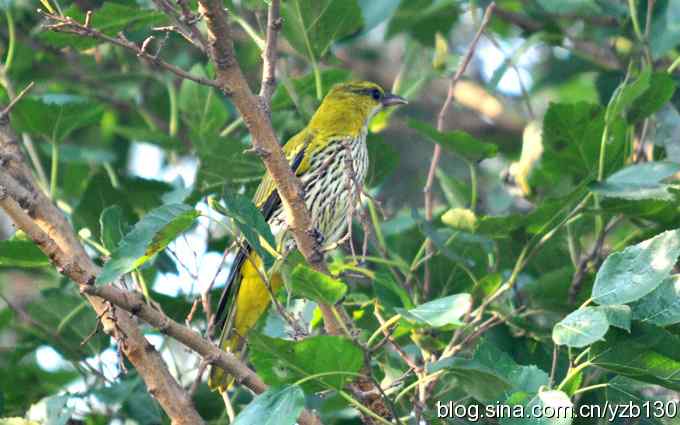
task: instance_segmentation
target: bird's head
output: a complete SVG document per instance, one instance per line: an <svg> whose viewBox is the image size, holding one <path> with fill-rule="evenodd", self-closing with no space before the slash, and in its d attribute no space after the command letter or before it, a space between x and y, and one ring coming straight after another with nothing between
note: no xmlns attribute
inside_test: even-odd
<svg viewBox="0 0 680 425"><path fill-rule="evenodd" d="M327 128L331 125L337 132L357 132L366 125L377 112L384 108L408 103L404 98L384 91L378 84L366 81L356 81L335 85L326 96L312 119L311 124Z"/></svg>

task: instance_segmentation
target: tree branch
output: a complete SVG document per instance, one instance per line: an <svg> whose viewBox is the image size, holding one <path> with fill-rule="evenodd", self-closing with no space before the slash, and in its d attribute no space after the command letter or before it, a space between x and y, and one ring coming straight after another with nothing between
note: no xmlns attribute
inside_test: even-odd
<svg viewBox="0 0 680 425"><path fill-rule="evenodd" d="M262 78L259 95L268 111L270 110L271 99L276 88L276 71L277 49L277 43L278 33L281 29L282 21L280 14L280 0L271 0L268 10L267 25L267 30L265 44L265 48L262 53L263 67L262 74Z"/></svg>
<svg viewBox="0 0 680 425"><path fill-rule="evenodd" d="M12 220L16 226L25 232L50 259L60 273L68 277L81 286L91 286L100 270L89 257L75 235L72 228L62 213L43 192L36 188L30 170L24 162L16 135L9 125L9 119L5 116L0 122L0 200L0 206ZM149 393L155 397L170 418L173 424L179 425L200 424L204 423L193 406L190 398L169 372L159 353L155 349L145 338L128 313L112 311L103 299L86 295L87 300L101 319L105 331L115 339L126 356L135 367L147 386Z"/></svg>
<svg viewBox="0 0 680 425"><path fill-rule="evenodd" d="M236 59L233 43L225 9L221 0L199 0L200 11L204 15L208 29L208 41L210 58L215 65L217 80L224 90L230 93L232 102L239 111L251 135L254 149L260 156L267 171L274 181L286 215L288 225L298 248L312 268L323 273L328 273L321 248L315 236L318 232L314 227L307 207L304 201L303 189L299 180L294 174L279 144L272 128L270 119L259 98L252 93ZM344 329L352 329L352 323L342 306L319 304L324 320L324 325L328 334L341 335ZM355 383L351 389L358 398L380 416L389 415L389 409L384 404L382 399L376 399L372 388L368 388L367 383ZM363 415L364 423L373 423L373 418ZM266 52L270 47L264 47Z"/></svg>
<svg viewBox="0 0 680 425"><path fill-rule="evenodd" d="M472 58L481 35L488 24L496 6L493 1L487 8L479 28L468 48L467 52L456 72L451 79L449 84L447 96L437 118L437 130L442 133L445 129L445 119L453 102L456 84L466 69ZM435 143L432 159L430 165L426 183L423 189L426 220L431 221L433 216L433 210L432 189L435 175L441 155L441 146ZM430 282L430 276L429 261L425 261L425 274L423 288L423 297L426 298L429 292ZM427 255L431 255L433 249L431 240L427 239Z"/></svg>
<svg viewBox="0 0 680 425"><path fill-rule="evenodd" d="M273 131L270 120L258 99L251 91L236 59L226 12L220 0L200 0L199 5L208 25L208 41L210 48L210 57L216 68L217 81L223 90L231 94L233 103L239 111L253 138L253 148L261 158L267 171L272 177L275 183L285 211L289 228L292 233L298 248L311 266L318 271L327 272L322 251L314 236L316 232L313 226L309 212L304 201L303 190L299 179L294 175ZM321 306L327 331L332 334L339 334L342 329L337 322L329 306Z"/></svg>
<svg viewBox="0 0 680 425"><path fill-rule="evenodd" d="M578 54L586 57L603 68L610 70L614 70L621 69L621 64L615 53L610 49L605 46L588 41L569 37L567 40L571 42L573 51ZM503 20L513 24L525 31L530 32L535 32L543 30L546 26L545 23L538 21L519 13L506 10L499 7L494 14ZM592 22L592 19L585 17L580 18Z"/></svg>
<svg viewBox="0 0 680 425"><path fill-rule="evenodd" d="M143 59L153 66L164 69L176 75L181 78L193 81L200 84L220 89L222 87L215 81L207 78L194 75L178 67L160 59L158 54L151 54L146 51L146 43L140 47L128 40L120 33L118 37L112 37L105 34L98 30L82 24L67 16L63 16L41 12L51 23L44 25L48 29L57 32L62 32L74 34L85 37L95 38L105 42L119 46L132 51L141 59Z"/></svg>
<svg viewBox="0 0 680 425"><path fill-rule="evenodd" d="M124 291L111 285L99 286L91 286L81 286L81 293L99 297L133 314L158 329L162 333L175 339L202 356L208 363L218 366L234 376L236 382L244 385L257 393L262 393L268 388L255 372L250 369L232 354L224 351L189 328L171 319L145 302L142 294ZM299 419L300 424L307 425L319 424L318 418L309 412L304 410Z"/></svg>
<svg viewBox="0 0 680 425"><path fill-rule="evenodd" d="M183 37L193 45L203 52L207 52L207 44L205 38L195 24L201 17L193 14L186 0L176 0L180 7L181 13L171 4L169 0L152 0L157 7L172 19L175 25L175 30Z"/></svg>

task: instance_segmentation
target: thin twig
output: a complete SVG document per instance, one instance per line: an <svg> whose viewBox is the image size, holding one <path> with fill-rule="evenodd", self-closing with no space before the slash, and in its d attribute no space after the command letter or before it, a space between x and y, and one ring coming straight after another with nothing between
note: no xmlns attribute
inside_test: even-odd
<svg viewBox="0 0 680 425"><path fill-rule="evenodd" d="M636 163L644 162L648 160L645 150L646 143L645 142L651 118L646 118L643 122L641 131L635 151L633 160Z"/></svg>
<svg viewBox="0 0 680 425"><path fill-rule="evenodd" d="M559 345L555 344L554 345L554 346L552 358L552 362L549 381L549 385L548 383L549 388L552 388L555 381L555 377L559 355Z"/></svg>
<svg viewBox="0 0 680 425"><path fill-rule="evenodd" d="M564 38L565 43L564 47L572 51L577 55L586 57L603 68L610 70L618 70L622 68L621 62L616 54L612 49L605 45L592 42L593 41L579 39L568 36ZM544 21L535 20L525 15L498 7L495 13L499 18L516 26L528 32L537 32L545 29L548 24ZM587 21L588 17L578 17Z"/></svg>
<svg viewBox="0 0 680 425"><path fill-rule="evenodd" d="M262 79L259 94L267 112L270 113L270 109L271 99L276 88L276 72L277 50L277 38L282 25L282 19L280 16L280 0L271 0L268 10L267 25L267 30L265 42L265 47L262 53L263 66L262 73Z"/></svg>
<svg viewBox="0 0 680 425"><path fill-rule="evenodd" d="M534 120L535 116L531 102L529 94L523 81L522 76L518 67L513 58L514 54L510 55L506 55L502 47L493 34L487 34L487 37L496 48L506 57L505 61L513 70L516 75L520 90L529 115L529 120Z"/></svg>
<svg viewBox="0 0 680 425"><path fill-rule="evenodd" d="M589 253L582 258L580 260L572 279L568 292L568 301L570 304L574 304L579 293L585 277L588 271L594 268L597 268L604 258L603 251L604 242L606 237L622 219L622 217L618 216L612 219L598 236Z"/></svg>
<svg viewBox="0 0 680 425"><path fill-rule="evenodd" d="M192 11L190 6L187 0L177 0L177 4L178 4L182 13L182 21L188 28L192 36L192 39L199 44L204 52L207 52L207 42L205 38L196 25L202 17L201 15Z"/></svg>
<svg viewBox="0 0 680 425"><path fill-rule="evenodd" d="M0 121L7 119L9 114L16 104L31 90L34 85L34 83L32 80L24 89L13 98L7 106L0 111Z"/></svg>
<svg viewBox="0 0 680 425"><path fill-rule="evenodd" d="M168 30L177 33L190 43L203 52L207 51L205 39L198 29L195 24L197 20L193 16L190 9L186 3L178 0L177 3L180 5L181 13L173 6L169 0L153 0L154 4L173 21L174 25L168 27L164 27L163 30Z"/></svg>
<svg viewBox="0 0 680 425"><path fill-rule="evenodd" d="M455 86L465 71L471 60L476 48L478 42L484 30L488 24L496 6L494 1L486 9L484 16L479 28L472 41L458 69L451 79L449 84L447 96L437 118L437 130L443 132L445 128L445 118L453 102ZM424 199L426 220L431 221L433 216L432 189L435 175L441 155L441 146L437 143L434 148L433 155L430 165L426 183L423 190L424 194ZM430 275L429 262L425 262L425 275L423 287L423 298L426 300L430 289ZM427 254L431 254L433 249L432 241L428 239L426 249Z"/></svg>
<svg viewBox="0 0 680 425"><path fill-rule="evenodd" d="M162 68L176 75L181 78L196 82L196 83L222 90L224 88L214 80L207 78L194 75L176 66L162 60L156 55L149 53L124 37L121 32L118 37L111 37L94 28L84 26L70 17L66 16L59 16L40 11L51 23L44 25L48 29L57 32L62 32L74 34L85 37L93 38L116 45L135 52L137 56L154 66ZM224 94L229 93L223 90Z"/></svg>
<svg viewBox="0 0 680 425"><path fill-rule="evenodd" d="M394 339L389 330L388 327L384 326L386 322L382 316L377 305L375 305L374 310L374 314L380 325L383 329L383 333L385 337L398 354L402 359L411 369L417 373L421 373L423 369L422 366L417 364L403 349Z"/></svg>
<svg viewBox="0 0 680 425"><path fill-rule="evenodd" d="M204 374L209 364L205 359L201 359L199 365L197 369L197 374L188 391L191 396L194 396L202 380Z"/></svg>

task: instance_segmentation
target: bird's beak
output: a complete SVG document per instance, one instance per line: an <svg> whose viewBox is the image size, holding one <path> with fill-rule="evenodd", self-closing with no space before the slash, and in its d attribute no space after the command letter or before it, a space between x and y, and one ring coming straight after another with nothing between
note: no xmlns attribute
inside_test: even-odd
<svg viewBox="0 0 680 425"><path fill-rule="evenodd" d="M385 93L383 97L381 102L383 106L383 107L387 107L408 104L408 101L402 97L391 93Z"/></svg>

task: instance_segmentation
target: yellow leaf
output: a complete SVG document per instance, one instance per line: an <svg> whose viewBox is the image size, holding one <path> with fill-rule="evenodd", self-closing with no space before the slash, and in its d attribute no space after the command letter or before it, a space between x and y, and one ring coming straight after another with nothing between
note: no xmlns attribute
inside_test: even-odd
<svg viewBox="0 0 680 425"><path fill-rule="evenodd" d="M453 208L444 213L441 219L443 223L456 229L470 232L474 232L477 227L477 218L475 214L472 210L464 208Z"/></svg>
<svg viewBox="0 0 680 425"><path fill-rule="evenodd" d="M523 135L523 140L522 149L519 161L512 163L508 169L508 173L514 183L520 190L523 196L528 196L531 192L528 182L529 177L532 171L541 157L543 152L542 135L542 129L540 123L532 121L525 128Z"/></svg>
<svg viewBox="0 0 680 425"><path fill-rule="evenodd" d="M432 63L433 68L440 71L445 69L446 65L446 61L448 54L448 44L446 38L438 31L435 36L435 46L434 55Z"/></svg>
<svg viewBox="0 0 680 425"><path fill-rule="evenodd" d="M41 4L47 9L49 13L54 14L55 14L55 12L48 0L40 0Z"/></svg>

